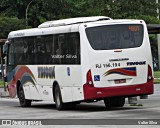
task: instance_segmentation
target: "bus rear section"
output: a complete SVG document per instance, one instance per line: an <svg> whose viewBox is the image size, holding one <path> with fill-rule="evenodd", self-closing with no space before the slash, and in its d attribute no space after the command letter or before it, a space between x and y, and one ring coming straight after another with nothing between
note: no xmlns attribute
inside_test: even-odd
<svg viewBox="0 0 160 128"><path fill-rule="evenodd" d="M153 93L153 84L152 63L152 59L150 46L148 34L144 21L135 20L127 21L120 21L116 22L114 19L114 24L111 20L107 25L88 24L85 30L86 36L87 52L88 52L85 56L89 59L84 61L85 65L89 67L85 68L86 74L86 79L85 83L83 87L84 91L84 99L87 100L100 99L104 99L106 106L115 107L119 107L124 105L124 100L126 97L145 96Z"/></svg>

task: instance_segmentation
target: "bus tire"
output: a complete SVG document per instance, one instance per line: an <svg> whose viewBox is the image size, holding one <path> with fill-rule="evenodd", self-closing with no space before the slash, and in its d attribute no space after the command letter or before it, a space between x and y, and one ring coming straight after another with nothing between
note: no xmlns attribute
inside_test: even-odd
<svg viewBox="0 0 160 128"><path fill-rule="evenodd" d="M117 107L123 107L125 103L125 98L123 97L111 97L113 98L108 98L104 99L104 103L106 107L106 108Z"/></svg>
<svg viewBox="0 0 160 128"><path fill-rule="evenodd" d="M117 102L117 107L123 107L125 103L125 98L124 97L120 97Z"/></svg>
<svg viewBox="0 0 160 128"><path fill-rule="evenodd" d="M62 100L61 94L58 84L55 88L55 101L57 110L61 110L65 109L65 105Z"/></svg>
<svg viewBox="0 0 160 128"><path fill-rule="evenodd" d="M31 105L31 100L29 100L25 99L25 96L24 91L22 85L20 85L18 93L19 93L18 96L20 105L22 106L20 107L30 107Z"/></svg>

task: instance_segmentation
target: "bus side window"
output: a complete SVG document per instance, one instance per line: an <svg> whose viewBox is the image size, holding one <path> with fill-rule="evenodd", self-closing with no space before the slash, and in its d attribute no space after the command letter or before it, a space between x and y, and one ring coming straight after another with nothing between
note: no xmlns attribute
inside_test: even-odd
<svg viewBox="0 0 160 128"><path fill-rule="evenodd" d="M23 63L23 59L25 59L23 57L24 53L24 49L23 38L15 38L14 40L15 50L14 48L14 53L15 59L14 57L15 61L15 64L20 65Z"/></svg>
<svg viewBox="0 0 160 128"><path fill-rule="evenodd" d="M72 41L71 46L72 46L71 49L71 54L73 58L72 57L73 61L72 64L79 64L80 62L80 39L78 34L76 33L75 33L71 35L71 43Z"/></svg>
<svg viewBox="0 0 160 128"><path fill-rule="evenodd" d="M57 35L53 35L53 42L52 49L53 49L52 53L51 57L52 55L52 63L55 64L59 64L59 60L55 57L57 55L56 51L57 51L58 48L59 50L58 43L58 36Z"/></svg>
<svg viewBox="0 0 160 128"><path fill-rule="evenodd" d="M53 48L54 50L52 55L53 55L52 57L54 65L55 64L80 64L80 37L78 33L68 33L64 34L54 35L53 40L54 44L53 42ZM57 40L56 38L57 36Z"/></svg>
<svg viewBox="0 0 160 128"><path fill-rule="evenodd" d="M58 48L56 50L56 55L60 56L58 58L57 57L58 61L59 64L63 64L64 62L64 58L62 57L64 54L64 34L60 34L58 37Z"/></svg>
<svg viewBox="0 0 160 128"><path fill-rule="evenodd" d="M35 64L35 60L34 51L34 45L35 41L34 43L34 37L29 37L28 39L27 37L27 42L28 50L26 52L26 56L27 64Z"/></svg>
<svg viewBox="0 0 160 128"><path fill-rule="evenodd" d="M9 46L9 53L8 64L10 65L14 65L14 44L12 42Z"/></svg>
<svg viewBox="0 0 160 128"><path fill-rule="evenodd" d="M47 64L52 64L52 58L51 54L52 56L53 46L53 36L45 36L44 42L46 42L45 45L45 59L46 57L45 62Z"/></svg>

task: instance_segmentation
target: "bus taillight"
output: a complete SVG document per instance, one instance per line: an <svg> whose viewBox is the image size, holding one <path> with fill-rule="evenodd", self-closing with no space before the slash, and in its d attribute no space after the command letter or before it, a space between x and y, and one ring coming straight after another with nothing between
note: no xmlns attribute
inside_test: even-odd
<svg viewBox="0 0 160 128"><path fill-rule="evenodd" d="M91 71L90 69L87 73L86 80L88 81L86 83L90 85L91 86L93 86L93 83Z"/></svg>
<svg viewBox="0 0 160 128"><path fill-rule="evenodd" d="M150 66L149 64L148 66L148 72L147 81L153 80L152 71L151 67Z"/></svg>

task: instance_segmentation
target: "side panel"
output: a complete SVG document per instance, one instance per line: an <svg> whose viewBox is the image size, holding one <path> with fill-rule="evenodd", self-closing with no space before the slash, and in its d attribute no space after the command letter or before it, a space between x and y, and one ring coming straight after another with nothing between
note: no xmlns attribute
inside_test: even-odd
<svg viewBox="0 0 160 128"><path fill-rule="evenodd" d="M53 101L53 85L54 81L57 81L61 91L62 97L63 102L70 102L79 100L83 100L82 88L81 77L81 66L79 65L67 65L62 66L58 65L54 66L55 65L29 65L27 66L18 66L8 75L9 89L10 95L11 97L15 97L17 92L16 87L17 89L16 84L18 80L20 81L23 86L26 99L39 100L45 100L54 102Z"/></svg>
<svg viewBox="0 0 160 128"><path fill-rule="evenodd" d="M60 87L61 91L62 100L64 103L67 102L72 102L73 101L72 98L72 88L71 87L67 87L63 86L64 87Z"/></svg>
<svg viewBox="0 0 160 128"><path fill-rule="evenodd" d="M36 79L33 72L31 70L28 66L18 66L10 72L7 76L7 79L9 91L11 97L15 97L17 92L17 86L16 86L18 81L22 82L21 83L22 86L23 84L24 92L26 94L26 98L29 99L33 98L32 97L30 91L31 88L29 87L34 86L36 87ZM39 98L37 99L40 99L40 95L36 93L35 95L38 95L37 97Z"/></svg>
<svg viewBox="0 0 160 128"><path fill-rule="evenodd" d="M72 89L73 101L77 101L84 100L83 87L72 87Z"/></svg>
<svg viewBox="0 0 160 128"><path fill-rule="evenodd" d="M38 88L38 85L29 84L30 88L31 99L40 100L42 100L40 92Z"/></svg>
<svg viewBox="0 0 160 128"><path fill-rule="evenodd" d="M28 99L32 99L30 89L30 85L29 84L25 84L23 87L23 89L25 94L25 98Z"/></svg>
<svg viewBox="0 0 160 128"><path fill-rule="evenodd" d="M82 82L81 78L82 80L81 73L81 67L80 65L76 65L60 66L57 65L55 69L55 74L56 80L58 83L60 87L62 96L63 102L70 102L78 100L82 100L83 98L82 92L80 88L82 87L82 83L81 80Z"/></svg>
<svg viewBox="0 0 160 128"><path fill-rule="evenodd" d="M75 27L69 26L60 27L52 28L47 28L43 30L45 31L34 29L36 33L33 33L36 35L31 34L31 37L27 35L29 31L25 30L21 31L17 31L8 38L12 38L12 42L10 43L10 47L8 55L8 63L11 68L15 65L21 65L23 66L18 66L10 72L8 77L9 87L12 88L10 92L12 92L12 97L16 96L16 88L17 81L21 81L22 85L27 85L24 89L27 99L40 100L49 100L53 101L53 93L54 88L53 86L56 81L60 87L62 96L62 100L65 102L71 102L77 99L72 97L77 97L81 96L81 91L74 90L73 87L77 88L82 86L81 77L80 54L80 45L79 34L77 29L79 25L73 26ZM22 64L28 65L24 67ZM22 61L25 60L25 62Z"/></svg>
<svg viewBox="0 0 160 128"><path fill-rule="evenodd" d="M52 86L42 85L37 85L39 90L39 92L42 98L42 100L50 101L53 102L53 92L52 94L53 90L52 92Z"/></svg>

